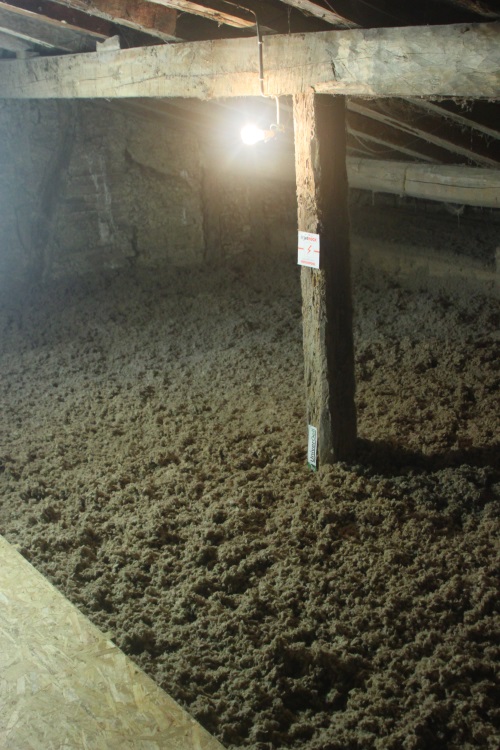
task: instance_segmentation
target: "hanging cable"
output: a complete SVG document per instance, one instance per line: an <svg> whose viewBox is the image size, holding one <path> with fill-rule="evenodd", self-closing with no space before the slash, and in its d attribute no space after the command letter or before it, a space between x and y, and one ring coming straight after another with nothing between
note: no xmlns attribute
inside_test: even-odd
<svg viewBox="0 0 500 750"><path fill-rule="evenodd" d="M282 132L283 129L280 123L280 114L279 97L275 95L270 95L265 93L264 69L263 54L263 39L260 25L257 13L253 9L247 8L231 1L232 0L222 0L225 4L233 7L253 15L255 22L258 50L259 76L260 95L264 98L271 98L275 100L276 104L276 123L270 126L272 131Z"/></svg>

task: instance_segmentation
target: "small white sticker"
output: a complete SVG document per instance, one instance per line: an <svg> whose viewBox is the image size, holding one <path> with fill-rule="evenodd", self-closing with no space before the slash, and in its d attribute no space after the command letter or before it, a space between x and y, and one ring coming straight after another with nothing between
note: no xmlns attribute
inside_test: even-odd
<svg viewBox="0 0 500 750"><path fill-rule="evenodd" d="M298 264L301 265L319 269L320 265L320 236L316 234L299 231L298 234Z"/></svg>
<svg viewBox="0 0 500 750"><path fill-rule="evenodd" d="M310 467L315 470L317 467L317 428L311 425L308 425L308 456L307 460Z"/></svg>

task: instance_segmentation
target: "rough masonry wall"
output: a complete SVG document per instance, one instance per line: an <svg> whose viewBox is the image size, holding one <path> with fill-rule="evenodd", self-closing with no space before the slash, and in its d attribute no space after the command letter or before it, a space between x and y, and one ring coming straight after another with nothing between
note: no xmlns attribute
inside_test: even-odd
<svg viewBox="0 0 500 750"><path fill-rule="evenodd" d="M274 144L258 144L254 149L242 146L236 152L230 148L224 150L219 144L205 143L203 147L203 196L205 243L207 260L224 261L238 255L251 252L264 257L275 255L283 250L295 253L297 237L295 185L293 151L276 148Z"/></svg>
<svg viewBox="0 0 500 750"><path fill-rule="evenodd" d="M162 260L175 265L188 265L201 261L204 249L202 199L201 194L202 172L198 142L194 137L165 123L136 117L121 106L90 102L7 101L0 103L0 165L2 172L0 191L0 279L14 278L36 280L135 263L155 263Z"/></svg>

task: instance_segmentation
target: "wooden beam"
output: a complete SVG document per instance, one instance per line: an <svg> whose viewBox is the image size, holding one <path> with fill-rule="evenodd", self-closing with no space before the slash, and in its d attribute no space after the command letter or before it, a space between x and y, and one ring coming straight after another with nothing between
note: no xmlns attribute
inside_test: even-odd
<svg viewBox="0 0 500 750"><path fill-rule="evenodd" d="M372 119L386 126L397 129L407 134L454 153L480 165L496 167L500 165L500 144L490 143L481 135L476 132L470 127L456 126L442 118L421 110L407 102L395 101L377 101L349 100L349 111Z"/></svg>
<svg viewBox="0 0 500 750"><path fill-rule="evenodd" d="M457 165L453 166L419 164L404 162L364 159L357 159L350 157L348 161L349 186L377 192L382 192L456 204L496 208L500 208L500 170L475 168Z"/></svg>
<svg viewBox="0 0 500 750"><path fill-rule="evenodd" d="M103 41L106 37L102 35L93 33L65 24L53 20L42 15L17 8L7 3L0 2L0 29L6 32L37 46L74 52L95 51L97 41Z"/></svg>
<svg viewBox="0 0 500 750"><path fill-rule="evenodd" d="M213 3L209 6L201 5L190 0L145 0L148 2L179 11L202 17L220 24L224 24L238 28L247 28L255 25L255 21L252 12L248 11L245 15L245 8L240 9L243 16L238 16L234 14L226 12L228 7L226 4L226 11L218 9L213 7Z"/></svg>
<svg viewBox="0 0 500 750"><path fill-rule="evenodd" d="M327 9L309 0L280 0L285 4L312 16L320 19L334 26L339 26L347 28L353 28L357 27L357 24L337 13L331 9Z"/></svg>
<svg viewBox="0 0 500 750"><path fill-rule="evenodd" d="M449 5L453 5L480 16L483 18L494 19L500 18L500 9L492 7L491 3L484 0L445 0Z"/></svg>
<svg viewBox="0 0 500 750"><path fill-rule="evenodd" d="M348 126L348 142L349 152L356 151L362 151L365 156L384 159L389 157L389 152L397 152L399 158L413 159L430 163L439 163L438 159L432 158L425 153L420 151L417 147L411 148L396 144L388 139L369 135L365 132L358 131Z"/></svg>
<svg viewBox="0 0 500 750"><path fill-rule="evenodd" d="M383 143L366 138L364 134L351 131L348 126L347 133L348 155L372 159L377 159L388 160L393 159L397 161L403 159L421 160L430 163L436 163L436 160L423 157L416 153L408 154L392 145L385 142Z"/></svg>
<svg viewBox="0 0 500 750"><path fill-rule="evenodd" d="M144 0L53 0L58 4L74 10L82 11L92 16L154 36L166 42L178 41L175 33L177 13L173 9L154 5Z"/></svg>
<svg viewBox="0 0 500 750"><path fill-rule="evenodd" d="M348 133L356 136L371 143L382 145L398 151L407 157L420 159L431 162L456 163L461 160L457 155L413 135L406 133L394 126L382 123L353 111L348 110Z"/></svg>
<svg viewBox="0 0 500 750"><path fill-rule="evenodd" d="M79 10L76 10L60 4L55 0L6 0L4 4L16 9L23 10L42 15L63 25L67 25L79 28L82 32L85 31L106 37L110 37L116 35L116 25L107 21L90 15Z"/></svg>
<svg viewBox="0 0 500 750"><path fill-rule="evenodd" d="M500 99L500 24L488 24L335 31L267 37L264 46L265 93L276 95L295 94L313 89L318 93L338 93L356 96L453 96ZM128 49L107 54L105 59L97 54L48 58L41 60L1 62L0 97L13 98L190 97L204 99L260 95L255 38L245 38Z"/></svg>
<svg viewBox="0 0 500 750"><path fill-rule="evenodd" d="M479 102L469 103L469 109L460 109L460 105L452 101L443 101L438 103L423 99L409 99L408 101L415 107L425 110L440 117L445 118L496 139L500 139L500 122L497 115L497 110L487 112L477 113ZM488 103L481 103L484 107L488 108Z"/></svg>
<svg viewBox="0 0 500 750"><path fill-rule="evenodd" d="M295 157L299 230L320 235L320 270L303 267L301 273L307 421L317 429L319 467L341 460L350 460L354 455L356 440L356 426L354 360L350 266L348 195L346 164L345 102L343 97L321 96L311 92L294 96Z"/></svg>
<svg viewBox="0 0 500 750"><path fill-rule="evenodd" d="M0 49L7 50L13 52L22 52L34 49L35 45L28 41L11 34L0 31Z"/></svg>

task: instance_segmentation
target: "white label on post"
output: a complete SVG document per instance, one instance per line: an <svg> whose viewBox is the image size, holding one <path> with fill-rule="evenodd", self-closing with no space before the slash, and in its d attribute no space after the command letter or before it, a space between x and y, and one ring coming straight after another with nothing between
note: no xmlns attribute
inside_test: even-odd
<svg viewBox="0 0 500 750"><path fill-rule="evenodd" d="M311 468L316 469L317 465L317 428L311 425L308 425L308 459L307 457L308 464Z"/></svg>
<svg viewBox="0 0 500 750"><path fill-rule="evenodd" d="M320 265L320 235L299 231L298 234L298 264L301 265L319 269Z"/></svg>

